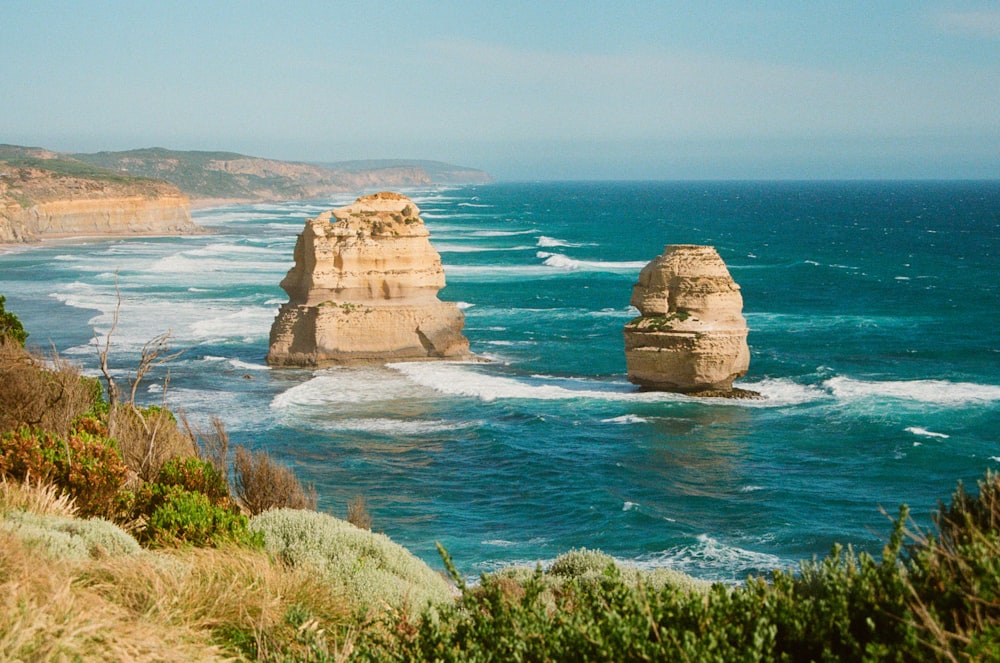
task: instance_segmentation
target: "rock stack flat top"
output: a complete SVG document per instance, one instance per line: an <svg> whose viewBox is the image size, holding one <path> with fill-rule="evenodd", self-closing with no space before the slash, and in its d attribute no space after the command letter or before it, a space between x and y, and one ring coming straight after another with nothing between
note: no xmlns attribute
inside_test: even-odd
<svg viewBox="0 0 1000 663"><path fill-rule="evenodd" d="M281 308L272 328L268 362L278 365L308 365L366 363L422 359L459 359L471 357L465 337L461 333L465 318L454 303L441 302L436 295L446 282L439 254L431 247L428 230L419 216L419 208L408 198L396 193L384 192L358 198L353 204L327 212L307 221L294 250L295 265L280 284L291 300Z"/></svg>
<svg viewBox="0 0 1000 663"><path fill-rule="evenodd" d="M749 364L749 351L746 340L748 331L742 312L742 297L725 264L713 246L667 245L663 253L643 268L633 289L631 303L642 315L627 324L624 331L626 356L629 380L646 388L690 393L711 392L715 395L732 391L732 382L747 371Z"/></svg>

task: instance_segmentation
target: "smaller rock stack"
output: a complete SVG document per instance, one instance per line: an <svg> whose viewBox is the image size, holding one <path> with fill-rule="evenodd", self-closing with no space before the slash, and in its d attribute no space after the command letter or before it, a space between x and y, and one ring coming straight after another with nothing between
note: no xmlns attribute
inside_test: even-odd
<svg viewBox="0 0 1000 663"><path fill-rule="evenodd" d="M627 323L624 330L626 359L629 381L645 388L702 395L752 397L757 394L733 389L732 382L745 374L749 366L748 329L742 314L742 297L725 264L713 247L692 245L667 245L663 254L643 268L633 289L631 304L640 310L641 316Z"/></svg>
<svg viewBox="0 0 1000 663"><path fill-rule="evenodd" d="M446 282L439 254L434 250L416 204L401 194L385 192L358 198L352 205L329 211L307 221L294 249L295 264L280 284L291 300L282 306L271 328L268 364L277 365L316 366L334 364L359 364L428 359L471 359L468 340L463 336L464 316L455 303L439 301L437 294Z"/></svg>

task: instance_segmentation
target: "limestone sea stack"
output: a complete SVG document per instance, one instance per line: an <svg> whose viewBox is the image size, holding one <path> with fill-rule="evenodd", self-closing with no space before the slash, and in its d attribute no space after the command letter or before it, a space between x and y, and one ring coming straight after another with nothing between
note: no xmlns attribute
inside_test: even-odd
<svg viewBox="0 0 1000 663"><path fill-rule="evenodd" d="M624 330L626 362L630 382L650 389L710 395L731 395L733 381L745 374L749 366L748 329L742 313L742 297L724 262L713 247L692 245L667 245L663 253L642 269L633 290L631 302L642 315L627 323ZM744 396L754 394L737 390Z"/></svg>
<svg viewBox="0 0 1000 663"><path fill-rule="evenodd" d="M471 358L468 341L462 333L465 317L455 303L439 301L437 294L446 281L439 254L431 246L427 230L413 201L397 193L383 192L358 198L352 205L325 212L307 221L294 249L294 265L280 284L291 300L281 307L270 331L269 365L318 366L337 364L366 364L413 360Z"/></svg>

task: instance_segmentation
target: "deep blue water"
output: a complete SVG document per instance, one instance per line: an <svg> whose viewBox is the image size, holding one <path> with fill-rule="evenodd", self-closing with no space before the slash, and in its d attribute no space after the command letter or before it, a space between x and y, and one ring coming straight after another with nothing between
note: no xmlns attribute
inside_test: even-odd
<svg viewBox="0 0 1000 663"><path fill-rule="evenodd" d="M1000 182L619 183L504 184L408 192L420 206L448 276L441 298L462 303L472 350L493 360L486 364L420 363L361 369L268 370L263 363L271 320L285 296L279 287L304 219L351 199L240 206L196 212L195 219L217 231L209 236L50 243L0 254L0 289L40 346L51 346L92 370L97 361L92 339L110 326L116 269L124 303L113 360L125 375L145 340L169 329L185 354L171 364L166 401L198 422L220 414L237 442L268 449L320 489L321 508L343 516L349 498L364 495L379 529L439 567L434 542L441 541L469 575L512 562L546 561L573 547L598 548L641 566L669 565L706 578L737 580L752 572L826 554L835 540L877 554L891 526L884 514L907 502L921 524L961 479L971 485L988 469L1000 469ZM743 385L769 396L763 403L708 401L635 391L625 378L621 329L636 312L627 305L639 268L674 243L714 244L742 289L753 359ZM162 371L141 390L152 403L162 400Z"/></svg>

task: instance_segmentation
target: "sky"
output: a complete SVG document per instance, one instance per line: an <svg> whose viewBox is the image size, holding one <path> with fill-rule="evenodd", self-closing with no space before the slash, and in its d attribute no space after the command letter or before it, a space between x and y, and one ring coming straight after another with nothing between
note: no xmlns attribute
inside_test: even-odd
<svg viewBox="0 0 1000 663"><path fill-rule="evenodd" d="M486 169L500 180L591 179L743 179L1000 178L1000 2L936 0L796 1L491 0L388 1L65 0L0 0L0 142L82 153L156 146L185 150L222 150L295 161L407 158L433 159Z"/></svg>

